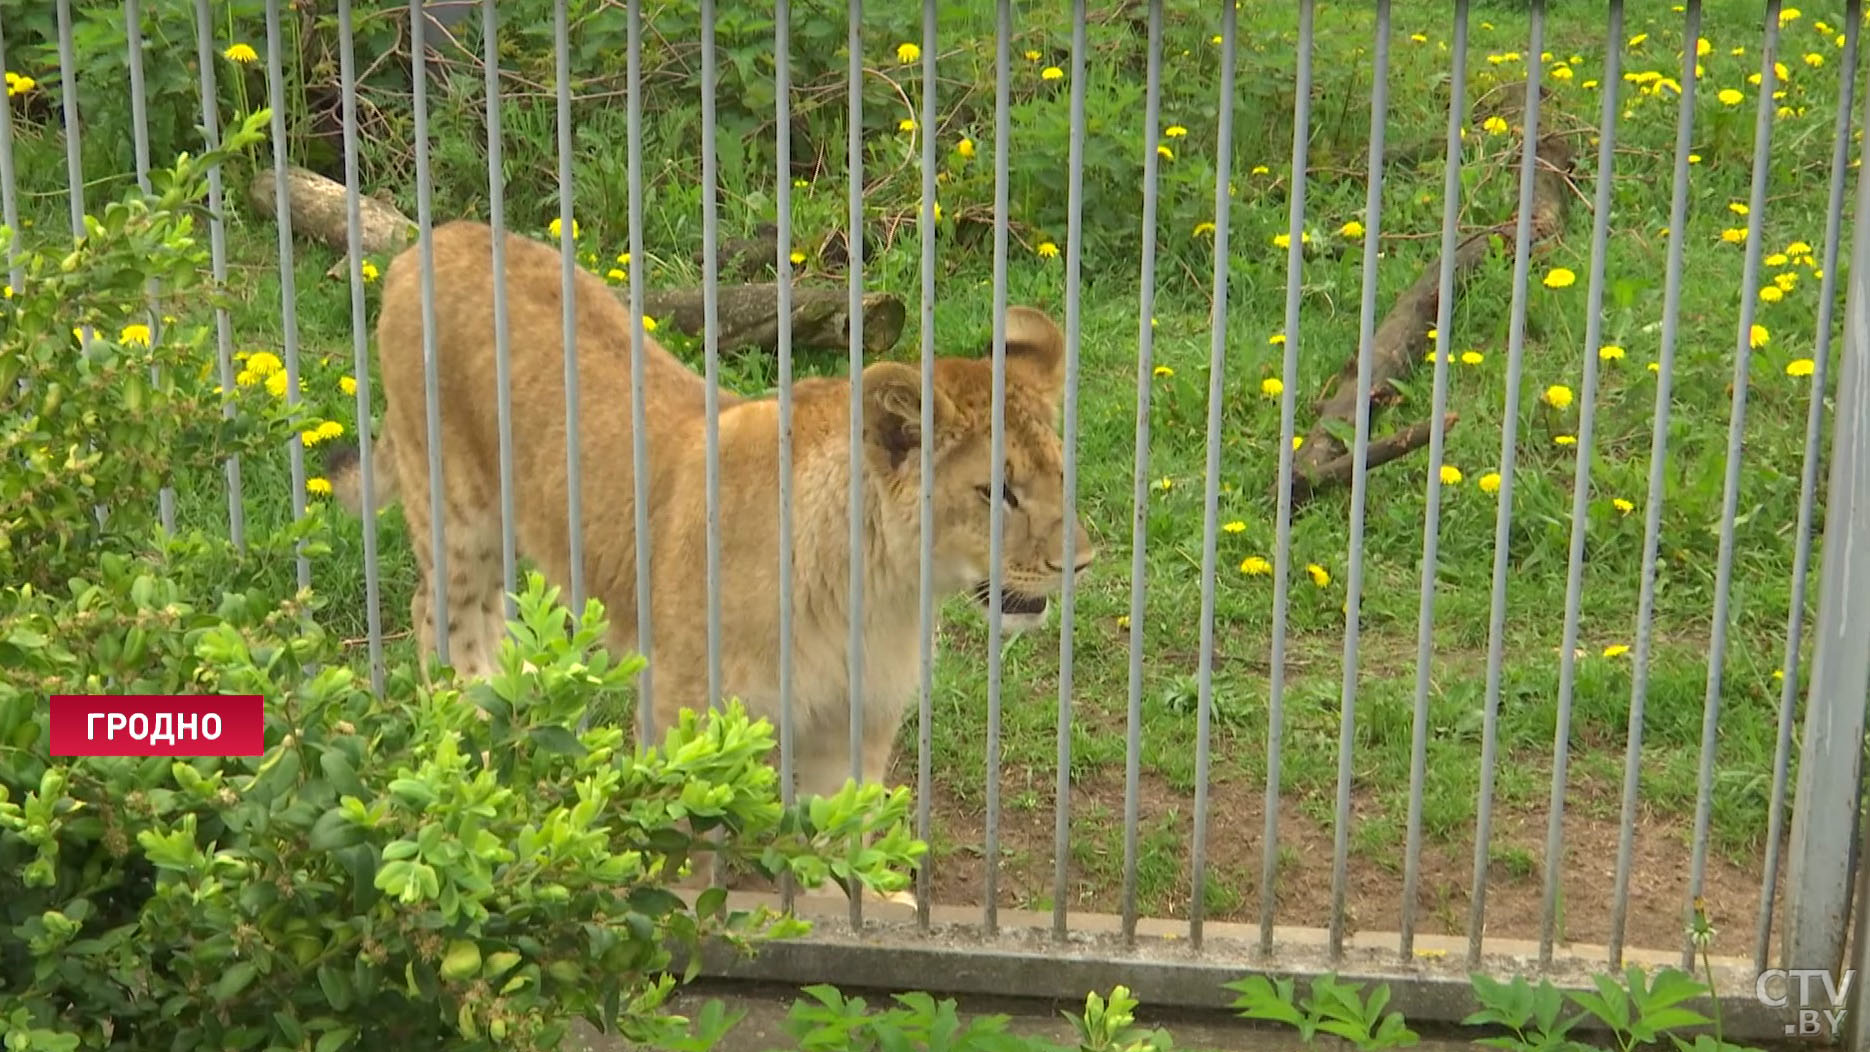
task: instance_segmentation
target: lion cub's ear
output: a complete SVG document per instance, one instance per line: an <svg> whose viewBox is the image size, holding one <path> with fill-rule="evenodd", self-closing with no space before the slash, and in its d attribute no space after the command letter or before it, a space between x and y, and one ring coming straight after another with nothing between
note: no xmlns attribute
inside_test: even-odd
<svg viewBox="0 0 1870 1052"><path fill-rule="evenodd" d="M1007 362L1022 371L1026 382L1036 386L1049 402L1056 404L1062 394L1065 377L1065 336L1047 314L1033 307L1016 306L1009 309L1006 318L1006 350Z"/></svg>
<svg viewBox="0 0 1870 1052"><path fill-rule="evenodd" d="M921 439L922 389L919 369L900 362L886 361L872 364L863 370L864 419L863 424L868 444L884 454L891 469L900 467L905 459L919 451ZM938 388L931 393L937 435L952 418L954 410L950 399Z"/></svg>

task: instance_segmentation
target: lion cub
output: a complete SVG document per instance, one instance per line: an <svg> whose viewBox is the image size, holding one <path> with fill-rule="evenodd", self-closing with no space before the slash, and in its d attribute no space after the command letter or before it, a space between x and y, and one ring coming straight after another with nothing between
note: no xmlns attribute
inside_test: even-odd
<svg viewBox="0 0 1870 1052"><path fill-rule="evenodd" d="M1015 632L1040 622L1062 578L1065 532L1075 533L1073 574L1091 564L1096 552L1083 526L1063 517L1061 444L1056 428L1063 378L1064 338L1044 313L1021 306L1006 315L1005 490L990 492L991 363L988 357L938 359L933 390L924 392L916 366L884 360L862 370L865 473L862 769L865 782L886 779L894 738L919 689L920 422L923 397L934 401L933 583L939 597L968 592L984 605L988 595L990 501L1004 502L1002 623ZM490 676L504 630L491 230L481 223L457 221L432 230L447 608L450 660L465 677ZM794 384L792 651L797 787L802 794L832 794L849 775L848 584L849 383L847 379L807 379ZM652 339L644 340L651 583L651 684L658 735L681 709L707 707L705 381ZM719 420L723 689L756 716L779 724L777 397L747 399L722 391ZM637 643L629 313L602 280L580 268L575 277L584 583L609 614L614 652L633 652ZM557 247L511 235L505 245L518 552L555 584L569 581L567 463L560 256ZM400 253L384 272L377 352L387 408L376 443L378 505L400 500L421 573L411 610L425 655L435 647L419 249ZM354 514L361 499L354 449L333 454L328 477Z"/></svg>

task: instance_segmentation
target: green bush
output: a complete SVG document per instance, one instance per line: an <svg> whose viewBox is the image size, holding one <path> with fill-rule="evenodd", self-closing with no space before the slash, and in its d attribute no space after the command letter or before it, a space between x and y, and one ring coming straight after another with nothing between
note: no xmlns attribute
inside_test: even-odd
<svg viewBox="0 0 1870 1052"><path fill-rule="evenodd" d="M256 531L243 548L197 530L170 537L155 528L159 489L177 476L287 439L299 416L238 383L224 395L213 381L207 332L141 330L148 281L170 296L214 295L191 221L206 166L256 140L264 111L230 136L225 149L156 174L157 192L110 203L74 247L27 247L24 280L0 315L0 668L0 1034L7 1049L218 1049L553 1048L577 1016L601 1022L640 1042L709 1041L658 1009L674 984L669 965L713 936L741 946L802 930L794 919L727 909L725 891L708 889L687 902L669 890L700 844L766 876L894 891L923 847L906 833L907 793L869 785L783 809L770 757L774 733L738 708L683 719L655 746L635 745L618 726L578 724L620 696L643 663L605 655L602 608L592 602L576 619L532 576L491 682L427 687L400 671L379 694L344 666L340 642L318 626L316 593L282 593L273 569L296 553L323 554L323 520L316 512L278 533ZM49 693L257 693L266 699L267 752L259 758L56 758L49 755Z"/></svg>

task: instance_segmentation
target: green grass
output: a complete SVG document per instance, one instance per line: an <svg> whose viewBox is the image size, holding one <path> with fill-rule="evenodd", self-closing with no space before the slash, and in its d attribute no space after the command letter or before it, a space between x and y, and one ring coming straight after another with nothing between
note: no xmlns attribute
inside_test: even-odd
<svg viewBox="0 0 1870 1052"><path fill-rule="evenodd" d="M1129 644L1143 645L1138 899L1145 914L1184 914L1195 779L1211 241L1188 219L1212 208L1213 25L1176 8L1166 54L1164 123L1190 127L1162 165L1165 201L1155 318L1144 619L1127 624L1139 294L1136 257L1086 253L1082 317L1079 508L1103 555L1077 593L1072 730L1074 908L1115 909L1124 869L1122 828ZM1243 61L1231 226L1219 521L1242 526L1219 536L1213 691L1210 911L1257 917L1274 581L1238 569L1248 556L1273 557L1279 410L1261 383L1280 371L1286 255L1271 239L1286 230L1292 25L1281 4L1240 7ZM1729 205L1747 199L1760 33L1754 4L1709 2L1690 209L1641 777L1644 862L1683 869L1696 789L1743 252L1721 234L1746 223ZM1517 472L1508 547L1491 882L1537 905L1558 686L1575 450L1553 440L1575 433L1579 413L1540 402L1549 384L1581 389L1596 123L1604 41L1596 5L1554 3L1546 47L1573 77L1555 81L1543 126L1575 132L1577 193L1563 235L1534 264L1527 304ZM1623 83L1603 333L1626 356L1602 363L1572 724L1568 832L1584 831L1597 870L1614 848L1633 666L1604 649L1634 644L1663 287L1675 100ZM1750 922L1767 813L1809 381L1785 371L1814 350L1820 279L1794 258L1764 275L1795 274L1783 299L1759 306L1770 341L1753 354L1712 814L1711 898L1729 926ZM1456 309L1450 349L1484 356L1450 366L1448 459L1465 477L1444 490L1422 819L1429 859L1422 923L1461 930L1480 777L1497 501L1475 484L1500 463L1511 294L1511 251L1484 264ZM1352 866L1378 890L1351 892L1369 918L1398 898L1408 799L1427 454L1420 452L1369 476L1357 706ZM1350 495L1332 491L1293 518L1281 825L1304 843L1279 850L1281 890L1306 921L1329 873L1337 768ZM1362 215L1371 17L1328 4L1319 12L1319 95L1306 219L1316 250L1305 266L1298 425L1311 426L1310 398L1357 347L1362 249L1339 228ZM1388 140L1422 158L1391 165L1384 184L1379 315L1438 249L1448 30L1444 3L1399 0L1394 19ZM1050 906L1059 651L1056 626L1014 639L1003 652L1003 845L1010 905ZM937 881L977 890L985 784L985 625L960 602L947 611L933 700ZM1765 252L1803 239L1821 253L1837 71L1837 4L1813 4L1783 29L1789 112L1774 124ZM1483 131L1480 116L1516 98L1528 20L1517 4L1477 5L1463 222L1500 222L1514 207L1518 137ZM938 346L969 354L989 336L991 246L953 216L990 214L990 145L964 166L943 128L946 223L935 314ZM334 255L300 244L295 309L309 396L350 426L337 378L352 371L349 289L322 276ZM690 152L650 155L660 190L647 197L652 284L691 283L699 217ZM237 209L231 218L237 348L279 350L282 328L272 228ZM1063 315L1063 260L1032 251L1041 240L1064 241L1062 178L1023 184L1008 295ZM1109 139L1140 155L1140 48L1102 37L1086 106ZM337 632L364 635L360 524L335 515L335 552L312 570ZM990 15L944 15L953 76L977 85L973 129L991 128ZM865 285L901 294L912 318L895 355L915 356L920 241L909 225L867 259ZM1624 70L1679 74L1680 16L1647 7L1629 20ZM380 534L385 630L404 631L413 572L400 519L389 515ZM801 242L812 245L842 217L844 185L835 153L796 195ZM284 458L245 466L247 522L260 529L286 516ZM604 203L583 236L600 273L625 243L620 181L580 194ZM770 179L755 165L727 190L726 233L770 216ZM1669 940L1680 904L1679 874L1640 892L1639 930ZM183 495L186 521L211 525L226 516L221 481L207 478ZM1068 66L1063 22L1033 14L1020 39ZM1379 431L1427 416L1427 371L1375 423ZM723 363L729 386L758 393L774 382L771 361L753 357ZM880 215L913 216L913 166L871 205ZM1062 125L1062 93L1023 101L1020 128ZM56 139L28 134L20 147L56 183ZM1594 932L1603 902L1565 902L1567 925ZM59 224L64 203L50 194L28 201L41 226ZM800 374L843 370L841 355L801 352ZM1534 932L1536 909L1492 920L1493 932ZM549 157L550 121L515 123ZM811 260L802 281L837 284L843 272ZM1548 289L1540 278L1558 266L1576 272L1576 285ZM913 720L898 774L914 780ZM914 161L909 139L875 148ZM1740 106L1716 97L1724 87L1748 92ZM621 138L607 170L621 180Z"/></svg>

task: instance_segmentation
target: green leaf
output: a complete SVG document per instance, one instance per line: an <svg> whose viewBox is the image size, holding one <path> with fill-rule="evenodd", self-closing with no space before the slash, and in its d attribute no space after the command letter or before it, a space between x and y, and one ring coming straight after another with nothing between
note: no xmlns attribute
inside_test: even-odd
<svg viewBox="0 0 1870 1052"><path fill-rule="evenodd" d="M209 988L210 994L216 1002L224 1002L239 994L253 981L257 974L256 966L252 962L240 961L230 966Z"/></svg>
<svg viewBox="0 0 1870 1052"><path fill-rule="evenodd" d="M565 727L553 725L544 725L532 729L529 735L540 749L552 754L582 757L588 752L584 745Z"/></svg>
<svg viewBox="0 0 1870 1052"><path fill-rule="evenodd" d="M314 1052L337 1052L351 1042L357 1034L357 1028L345 1026L336 1028L326 1032L316 1043L314 1047Z"/></svg>

